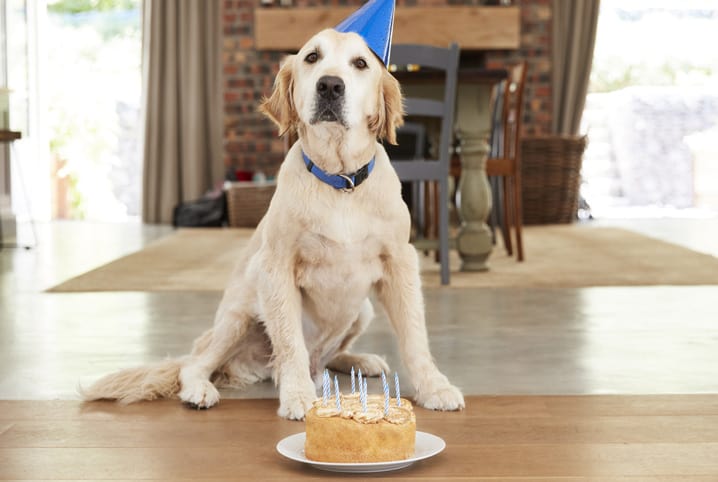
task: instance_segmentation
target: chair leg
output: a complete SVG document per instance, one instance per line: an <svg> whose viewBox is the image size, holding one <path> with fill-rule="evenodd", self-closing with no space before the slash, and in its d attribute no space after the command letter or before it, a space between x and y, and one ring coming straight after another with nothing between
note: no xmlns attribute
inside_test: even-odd
<svg viewBox="0 0 718 482"><path fill-rule="evenodd" d="M512 225L511 218L513 206L510 185L507 176L502 176L502 192L503 202L502 204L503 212L502 235L504 240L504 244L508 255L513 257L513 250L511 236L511 227Z"/></svg>
<svg viewBox="0 0 718 482"><path fill-rule="evenodd" d="M422 239L431 239L431 235L436 216L432 199L432 187L430 181L420 181L422 188L423 218L423 224L421 234ZM423 252L425 256L429 256L430 251L425 249Z"/></svg>
<svg viewBox="0 0 718 482"><path fill-rule="evenodd" d="M524 251L522 235L522 194L520 172L519 174L512 176L513 203L516 235L517 253L517 260L522 263L525 259L524 255Z"/></svg>
<svg viewBox="0 0 718 482"><path fill-rule="evenodd" d="M439 230L440 229L438 221L440 205L443 201L444 203L448 203L448 179L447 177L445 186L441 187L436 182L435 194L436 194L434 199L436 216L437 222L435 225L436 229L433 234L433 239L438 239L440 235ZM441 262L441 258L439 249L435 253L435 262ZM446 223L448 227L448 204L446 204L447 214Z"/></svg>
<svg viewBox="0 0 718 482"><path fill-rule="evenodd" d="M491 231L492 245L496 245L497 241L496 230L497 228L501 229L502 225L499 220L499 216L502 212L501 189L499 176L491 176L489 180L492 194L492 207L489 218L489 227Z"/></svg>
<svg viewBox="0 0 718 482"><path fill-rule="evenodd" d="M422 213L421 204L419 196L419 182L410 182L411 192L411 207L410 211L412 218L412 223L413 227L416 231L416 235L421 232L422 222Z"/></svg>
<svg viewBox="0 0 718 482"><path fill-rule="evenodd" d="M440 220L439 219L440 215L439 210L440 198L438 181L427 181L427 189L430 194L427 200L427 204L429 205L430 219L425 237L427 239L439 239ZM440 251L438 248L434 253L434 258L435 262L440 262Z"/></svg>
<svg viewBox="0 0 718 482"><path fill-rule="evenodd" d="M425 182L424 194L425 222L424 231L423 235L425 239L431 239L436 229L437 218L438 216L435 206L434 198L436 194L435 191L434 183L430 181Z"/></svg>
<svg viewBox="0 0 718 482"><path fill-rule="evenodd" d="M438 191L437 195L438 201L438 216L439 252L441 276L441 281L442 285L449 285L450 281L449 258L449 237L448 192L448 179L445 177L438 182Z"/></svg>

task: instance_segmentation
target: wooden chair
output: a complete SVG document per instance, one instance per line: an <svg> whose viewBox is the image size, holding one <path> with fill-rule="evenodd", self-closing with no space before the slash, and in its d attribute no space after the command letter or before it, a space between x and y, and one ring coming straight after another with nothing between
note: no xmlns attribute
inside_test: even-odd
<svg viewBox="0 0 718 482"><path fill-rule="evenodd" d="M489 177L499 177L501 181L501 187L498 201L495 205L502 211L501 229L505 247L509 255L513 257L513 245L511 237L512 226L515 229L517 260L521 262L525 260L522 232L522 201L520 145L523 110L523 97L526 75L526 62L524 61L509 69L509 75L497 91L501 97L496 104L500 110L500 125L497 131L499 137L494 144L498 146L499 156L490 156L487 161L486 172Z"/></svg>
<svg viewBox="0 0 718 482"><path fill-rule="evenodd" d="M397 131L397 145L384 145L390 159L404 159L421 160L424 156L426 144L426 127L421 122L413 122L407 121ZM428 223L426 217L425 198L424 200L425 190L424 184L420 182L413 182L411 183L402 183L402 194L405 200L410 207L413 228L416 232L426 234ZM438 230L436 235L438 238Z"/></svg>
<svg viewBox="0 0 718 482"><path fill-rule="evenodd" d="M450 283L449 260L449 245L448 182L451 141L452 137L459 57L459 48L455 43L446 48L441 48L424 45L393 45L391 53L391 64L398 66L412 66L412 71L416 68L437 70L444 72L444 93L442 101L423 98L405 98L406 117L437 118L441 123L437 159L428 159L423 157L411 159L392 159L392 163L401 181L435 182L438 187L438 229L439 235L437 240L431 240L434 246L438 240L438 251L441 268L441 284L446 285ZM415 246L426 250L428 244L424 240L415 240Z"/></svg>

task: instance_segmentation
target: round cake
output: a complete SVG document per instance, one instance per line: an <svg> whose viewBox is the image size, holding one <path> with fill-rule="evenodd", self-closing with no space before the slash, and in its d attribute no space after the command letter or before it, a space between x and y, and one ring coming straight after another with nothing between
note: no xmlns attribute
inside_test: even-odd
<svg viewBox="0 0 718 482"><path fill-rule="evenodd" d="M366 411L364 411L358 394L353 395L340 395L341 410L337 409L335 398L331 397L325 406L323 399L317 399L305 417L306 431L305 454L308 459L316 461L349 463L382 462L408 459L415 454L416 420L411 403L401 398L401 406L397 405L396 399L391 399L386 415L384 397L375 394L367 397Z"/></svg>

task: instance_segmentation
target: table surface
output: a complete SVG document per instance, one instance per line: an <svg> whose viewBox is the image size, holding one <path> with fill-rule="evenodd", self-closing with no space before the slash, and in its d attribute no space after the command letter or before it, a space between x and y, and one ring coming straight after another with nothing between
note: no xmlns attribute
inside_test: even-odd
<svg viewBox="0 0 718 482"><path fill-rule="evenodd" d="M14 131L8 130L0 130L0 142L8 142L16 140L19 140L22 136L21 132Z"/></svg>
<svg viewBox="0 0 718 482"><path fill-rule="evenodd" d="M397 472L380 474L376 477L411 480L562 481L718 481L718 395L678 395L674 396L467 396L467 408L461 412L434 412L417 408L418 430L439 435L448 445L443 453ZM276 417L277 400L224 400L208 411L189 410L174 400L121 406L107 401L88 404L70 401L0 401L0 480L101 480L106 479L149 480L334 480L348 476L322 472L279 455L274 448L279 440L304 429L303 423L283 420Z"/></svg>
<svg viewBox="0 0 718 482"><path fill-rule="evenodd" d="M472 68L459 68L457 75L457 79L459 83L493 84L505 79L508 77L508 70L502 69ZM400 70L400 71L391 72L393 76L403 84L430 84L443 83L445 74L441 71L429 70L410 72Z"/></svg>

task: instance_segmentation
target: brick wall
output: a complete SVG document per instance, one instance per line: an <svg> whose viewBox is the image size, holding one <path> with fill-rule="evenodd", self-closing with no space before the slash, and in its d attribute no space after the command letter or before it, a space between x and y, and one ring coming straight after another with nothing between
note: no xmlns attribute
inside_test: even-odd
<svg viewBox="0 0 718 482"><path fill-rule="evenodd" d="M525 101L523 130L526 135L538 135L550 133L552 120L551 55L551 24L552 16L551 0L525 0L513 3L521 5L521 46L517 51L495 52L488 52L486 56L486 68L497 68L514 63L522 59L527 59L527 81L524 95Z"/></svg>
<svg viewBox="0 0 718 482"><path fill-rule="evenodd" d="M284 146L274 126L255 110L262 96L269 94L283 54L278 52L259 52L254 49L253 13L258 0L225 0L223 4L223 58L225 82L224 96L225 126L225 165L230 169L261 170L268 174L274 174L282 159ZM524 129L527 134L540 134L549 132L551 125L551 74L550 51L551 0L522 0L513 2L522 6L521 23L521 48L517 51L499 51L486 53L485 61L486 67L501 67L525 57L528 61ZM397 0L399 6L426 6L466 4L476 4L476 0ZM300 6L362 5L365 0L295 0L294 5Z"/></svg>

